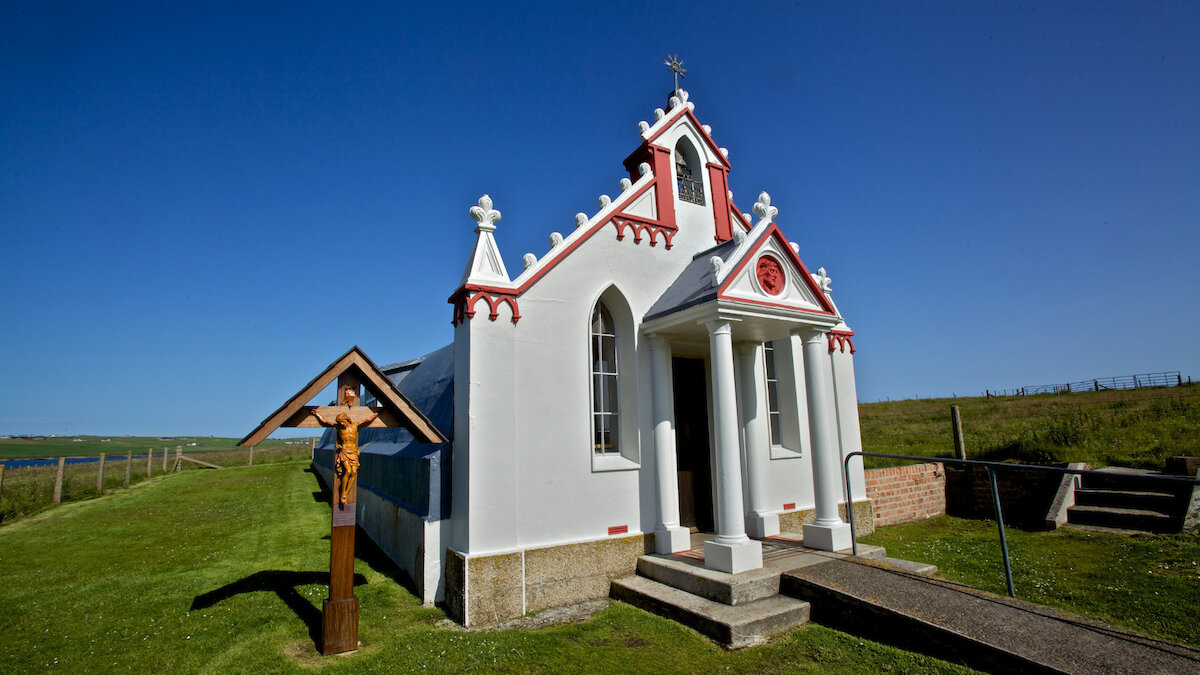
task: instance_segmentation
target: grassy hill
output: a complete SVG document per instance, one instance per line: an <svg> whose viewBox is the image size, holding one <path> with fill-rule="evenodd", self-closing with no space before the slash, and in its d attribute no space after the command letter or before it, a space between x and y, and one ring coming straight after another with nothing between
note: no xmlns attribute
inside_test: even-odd
<svg viewBox="0 0 1200 675"><path fill-rule="evenodd" d="M949 406L959 405L968 459L1015 460L1025 462L1086 461L1095 466L1118 465L1161 469L1166 458L1181 455L1200 455L1200 385L1008 397L941 398L872 403L859 405L864 451L948 457L954 455ZM884 466L888 460L873 460L867 465Z"/></svg>

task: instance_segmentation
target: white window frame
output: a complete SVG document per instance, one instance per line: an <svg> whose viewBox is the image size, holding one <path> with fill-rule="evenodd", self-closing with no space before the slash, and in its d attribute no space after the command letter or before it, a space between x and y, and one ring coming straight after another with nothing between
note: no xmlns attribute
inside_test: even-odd
<svg viewBox="0 0 1200 675"><path fill-rule="evenodd" d="M637 394L630 385L634 376L627 361L632 358L632 349L621 346L631 338L622 334L629 328L621 324L612 304L598 298L589 317L588 331L589 385L589 438L588 445L592 471L599 472L635 470L640 468L637 460L636 437L628 433L628 425L635 423L631 416ZM614 395L611 400L615 407L612 411L597 411L597 403L603 399L598 399L596 390L598 377L601 382L610 379L615 388ZM613 442L611 450L598 452L597 436L599 415L611 418L610 431ZM598 350L603 338L611 338L613 346L611 371L599 370ZM602 306L612 322L612 333L595 333L594 320Z"/></svg>

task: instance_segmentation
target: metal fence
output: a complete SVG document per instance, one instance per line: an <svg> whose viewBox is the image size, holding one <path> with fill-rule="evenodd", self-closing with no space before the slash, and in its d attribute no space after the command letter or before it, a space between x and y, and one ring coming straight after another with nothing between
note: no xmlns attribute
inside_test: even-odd
<svg viewBox="0 0 1200 675"><path fill-rule="evenodd" d="M1059 384L1051 384L1021 387L1013 389L985 390L985 397L1015 396L1054 393L1063 393L1125 389L1136 389L1146 387L1164 387L1181 386L1185 381L1179 370L1161 372L1109 377ZM1185 382L1190 384L1191 380L1189 375Z"/></svg>

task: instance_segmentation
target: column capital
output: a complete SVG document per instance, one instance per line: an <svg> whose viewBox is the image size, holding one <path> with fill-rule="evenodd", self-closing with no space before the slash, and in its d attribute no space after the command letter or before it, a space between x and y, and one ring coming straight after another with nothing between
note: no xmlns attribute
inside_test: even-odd
<svg viewBox="0 0 1200 675"><path fill-rule="evenodd" d="M670 348L670 340L666 337L660 334L654 333L650 333L646 336L651 350L666 350Z"/></svg>
<svg viewBox="0 0 1200 675"><path fill-rule="evenodd" d="M808 326L800 329L792 333L802 337L804 344L827 343L827 328Z"/></svg>
<svg viewBox="0 0 1200 675"><path fill-rule="evenodd" d="M741 319L734 316L728 316L723 314L719 314L715 317L697 323L706 327L710 335L721 333L732 334L732 324L741 320Z"/></svg>
<svg viewBox="0 0 1200 675"><path fill-rule="evenodd" d="M762 346L763 342L751 341L738 341L733 344L735 352L741 355L751 355Z"/></svg>

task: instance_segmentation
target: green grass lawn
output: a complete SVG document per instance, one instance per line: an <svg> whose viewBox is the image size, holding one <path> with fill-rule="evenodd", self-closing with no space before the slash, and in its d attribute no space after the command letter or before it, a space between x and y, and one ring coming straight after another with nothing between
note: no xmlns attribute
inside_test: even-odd
<svg viewBox="0 0 1200 675"><path fill-rule="evenodd" d="M1030 462L1090 462L1095 467L1115 465L1162 469L1165 458L1181 455L1200 455L1200 385L994 398L977 397L910 400L864 404L859 407L864 451L946 457L953 455L949 406L959 405L968 458ZM866 457L868 467L893 465L894 461Z"/></svg>
<svg viewBox="0 0 1200 675"><path fill-rule="evenodd" d="M1017 598L1088 616L1121 627L1200 647L1200 623L1195 616L1200 603L1200 532L1169 535L1118 535L1066 528L1050 532L1032 532L1006 528ZM999 594L1007 594L996 523L943 517L883 528L859 541L886 547L889 556L935 564L945 578Z"/></svg>
<svg viewBox="0 0 1200 675"><path fill-rule="evenodd" d="M359 672L460 671L687 672L969 672L955 666L811 624L761 647L728 653L689 629L617 602L586 622L540 629L474 633L446 625L442 611L425 607L395 579L395 569L377 556L361 554L355 569L361 580L355 591L361 602L360 652L350 657L319 657L314 642L328 566L329 506L313 498L318 485L303 463L278 463L259 466L187 472L150 481L128 491L70 504L0 527L0 671L143 672L172 669L187 672L298 672L316 669Z"/></svg>

